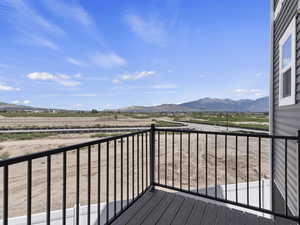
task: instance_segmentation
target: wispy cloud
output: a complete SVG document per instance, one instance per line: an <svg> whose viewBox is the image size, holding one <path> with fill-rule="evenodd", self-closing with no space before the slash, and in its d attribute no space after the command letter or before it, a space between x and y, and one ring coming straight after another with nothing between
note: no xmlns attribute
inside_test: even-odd
<svg viewBox="0 0 300 225"><path fill-rule="evenodd" d="M127 61L123 58L117 54L112 52L106 53L97 52L93 54L92 54L86 59L84 60L80 59L76 59L72 57L67 57L66 60L69 63L73 65L80 66L94 66L101 67L106 69L110 69L112 68L125 66L127 63Z"/></svg>
<svg viewBox="0 0 300 225"><path fill-rule="evenodd" d="M72 20L84 26L88 27L94 24L93 20L87 11L78 3L66 3L65 1L49 0L45 0L42 2L44 2L48 9L54 12L61 17L67 18Z"/></svg>
<svg viewBox="0 0 300 225"><path fill-rule="evenodd" d="M51 40L51 36L65 36L66 34L62 28L55 24L51 22L39 13L28 1L18 0L0 0L0 8L2 5L5 10L0 10L0 16L10 24L19 33L18 38L22 42L26 44L40 46L48 48L54 50L59 50L59 46Z"/></svg>
<svg viewBox="0 0 300 225"><path fill-rule="evenodd" d="M167 37L167 33L165 27L165 25L160 21L154 18L146 19L141 17L141 16L134 14L126 14L125 16L125 20L132 32L133 32L143 40L148 43L163 44L166 42Z"/></svg>
<svg viewBox="0 0 300 225"><path fill-rule="evenodd" d="M132 74L127 74L121 75L116 78L112 80L112 83L116 84L121 82L123 81L134 80L138 80L148 77L152 76L157 72L153 71L143 71L141 72L140 72Z"/></svg>
<svg viewBox="0 0 300 225"><path fill-rule="evenodd" d="M127 63L125 59L118 55L112 52L110 53L97 53L90 56L89 60L90 64L101 67L106 68L120 67L126 65Z"/></svg>
<svg viewBox="0 0 300 225"><path fill-rule="evenodd" d="M33 45L34 44L39 45L53 50L57 50L56 51L60 49L60 48L57 44L52 41L40 36L32 36Z"/></svg>
<svg viewBox="0 0 300 225"><path fill-rule="evenodd" d="M258 89L242 89L238 88L240 89L235 89L234 92L235 94L240 95L245 95L252 96L254 95L256 97L260 97L264 96L264 92L262 90Z"/></svg>
<svg viewBox="0 0 300 225"><path fill-rule="evenodd" d="M175 91L146 91L143 93L148 95L149 93L149 95L152 94L174 94L177 92Z"/></svg>
<svg viewBox="0 0 300 225"><path fill-rule="evenodd" d="M30 102L30 100L18 101L20 100L15 100L10 103L15 104L29 104Z"/></svg>
<svg viewBox="0 0 300 225"><path fill-rule="evenodd" d="M0 5L4 6L6 10L1 11L0 16L9 21L16 29L24 34L28 32L30 33L34 33L40 30L53 34L58 35L65 35L65 32L57 25L52 23L42 16L30 5L29 5L28 1L16 0L1 0Z"/></svg>
<svg viewBox="0 0 300 225"><path fill-rule="evenodd" d="M53 81L61 85L68 87L72 87L79 86L81 83L79 81L73 80L71 78L72 76L64 74L53 74L45 72L32 72L34 73L27 74L26 77L31 80L49 81Z"/></svg>
<svg viewBox="0 0 300 225"><path fill-rule="evenodd" d="M68 63L78 66L82 66L86 65L86 63L82 61L71 57L67 57L66 60Z"/></svg>
<svg viewBox="0 0 300 225"><path fill-rule="evenodd" d="M175 84L155 84L157 85L153 85L152 88L157 89L173 89L177 88L177 85Z"/></svg>
<svg viewBox="0 0 300 225"><path fill-rule="evenodd" d="M21 91L21 89L19 88L14 87L5 85L1 85L0 83L0 91Z"/></svg>
<svg viewBox="0 0 300 225"><path fill-rule="evenodd" d="M83 93L79 94L73 94L70 96L77 97L95 97L100 96L98 94L90 93Z"/></svg>
<svg viewBox="0 0 300 225"><path fill-rule="evenodd" d="M43 0L44 5L46 9L47 9L55 15L63 19L68 23L69 22L70 22L76 25L77 29L79 29L83 30L84 34L88 36L99 44L103 46L105 46L105 44L103 40L102 41L102 36L97 27L92 15L86 10L84 8L80 3L79 1L72 1L50 0Z"/></svg>

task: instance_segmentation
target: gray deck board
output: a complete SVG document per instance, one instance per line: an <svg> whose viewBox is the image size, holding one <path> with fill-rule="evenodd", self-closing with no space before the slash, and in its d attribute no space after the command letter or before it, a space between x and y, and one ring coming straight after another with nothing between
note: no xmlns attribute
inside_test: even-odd
<svg viewBox="0 0 300 225"><path fill-rule="evenodd" d="M150 215L155 208L162 202L166 200L166 197L168 197L167 193L158 191L154 191L158 193L154 193L154 197L149 200L135 215L135 216L131 218L127 224L130 225L142 224L146 217L152 215Z"/></svg>
<svg viewBox="0 0 300 225"><path fill-rule="evenodd" d="M202 219L200 223L202 225L210 224L214 224L216 223L218 207L216 205L208 204L207 205L204 212Z"/></svg>
<svg viewBox="0 0 300 225"><path fill-rule="evenodd" d="M174 225L182 225L186 223L195 205L196 201L197 200L189 199L185 199L185 200L182 205L181 209L178 211L171 224Z"/></svg>
<svg viewBox="0 0 300 225"><path fill-rule="evenodd" d="M227 209L224 207L219 207L217 211L217 216L215 225L227 225L229 224L228 217L228 209Z"/></svg>
<svg viewBox="0 0 300 225"><path fill-rule="evenodd" d="M168 208L169 206L173 201L176 195L167 193L164 197L164 198L160 204L153 210L151 214L148 215L145 219L142 224L145 225L149 225L156 224L159 220L160 218Z"/></svg>
<svg viewBox="0 0 300 225"><path fill-rule="evenodd" d="M164 225L171 224L171 223L173 219L176 215L179 210L180 210L183 203L185 199L180 196L176 195L175 198L172 203L167 209L161 217L157 224L158 225Z"/></svg>
<svg viewBox="0 0 300 225"><path fill-rule="evenodd" d="M144 206L150 199L154 197L155 194L151 192L146 192L140 199L124 212L113 224L116 225L122 225L127 224L130 219L138 212L140 208Z"/></svg>
<svg viewBox="0 0 300 225"><path fill-rule="evenodd" d="M173 193L158 190L151 192L147 192L119 217L112 225L126 225L124 224L133 225L150 225L154 224L161 225L237 225L276 225L273 221L265 218L259 217L255 215L243 212L223 206L205 202L202 200L188 197Z"/></svg>
<svg viewBox="0 0 300 225"><path fill-rule="evenodd" d="M196 225L196 224L198 225L202 218L204 213L205 213L206 208L206 204L200 201L197 201L195 206L192 211L188 220L186 224L189 225Z"/></svg>

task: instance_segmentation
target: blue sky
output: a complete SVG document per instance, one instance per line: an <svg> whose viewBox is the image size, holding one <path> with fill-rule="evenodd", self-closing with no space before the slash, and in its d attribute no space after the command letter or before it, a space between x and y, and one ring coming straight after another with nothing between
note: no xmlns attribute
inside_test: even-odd
<svg viewBox="0 0 300 225"><path fill-rule="evenodd" d="M253 0L251 2L238 0L201 1L197 0L128 0L124 1L114 0L107 1L65 0L0 0L0 101L44 107L52 107L74 109L92 109L117 108L132 105L153 105L165 103L179 103L204 97L211 97L241 99L248 98L254 99L268 94L269 72L269 1Z"/></svg>

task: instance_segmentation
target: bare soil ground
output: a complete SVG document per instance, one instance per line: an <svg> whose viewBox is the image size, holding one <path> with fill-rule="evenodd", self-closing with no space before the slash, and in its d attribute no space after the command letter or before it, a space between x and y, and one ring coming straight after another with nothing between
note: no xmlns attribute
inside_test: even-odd
<svg viewBox="0 0 300 225"><path fill-rule="evenodd" d="M190 145L188 141L188 135L182 134L182 152L180 148L180 135L174 135L174 165L173 161L173 138L171 134L161 134L156 140L156 180L164 184L172 185L174 177L174 185L179 187L181 179L183 188L187 190L189 182L191 190L205 187L207 174L208 186L215 186L215 175L217 176L217 185L225 183L225 138L219 135L215 146L215 136L208 135L207 154L206 162L206 146L205 135L199 135L198 143L196 134L190 135ZM116 141L116 196L117 200L121 199L121 177L123 177L123 198L127 199L127 180L129 181L128 186L129 199L132 195L132 180L134 175L134 191L136 196L138 190L137 181L139 172L139 192L146 183L146 178L149 178L149 170L146 166L146 161L149 157L149 145L146 145L146 138L144 134L143 140L139 135L139 146L137 142L137 135L133 143L131 138L123 140L123 170L121 170L121 140ZM98 173L98 146L93 146L91 153L91 203L97 203L97 188L98 174L100 174L101 192L101 202L106 201L107 185L107 165L109 169L108 179L109 183L109 201L114 200L114 142L110 142L108 152L109 159L107 162L107 144L101 144L100 155L100 173ZM93 140L89 134L64 134L37 140L19 141L9 141L0 143L1 147L0 153L9 152L11 157L54 148ZM21 163L9 167L9 217L26 215L27 177L27 163ZM236 168L236 141L234 137L228 137L227 160L227 183L235 183L236 169L238 173L238 182L245 182L247 169L246 152L246 138L240 137L238 141L238 168ZM46 208L47 172L47 159L33 159L32 178L33 185L32 208L32 213L44 212ZM51 197L52 210L62 209L62 153L51 157ZM76 196L76 150L67 153L67 207L74 207ZM88 194L87 188L88 162L88 152L86 148L80 150L80 205L86 205ZM250 138L249 149L250 156L249 175L250 182L258 179L258 139ZM262 178L269 178L269 168L268 141L262 140ZM215 149L217 149L217 157L215 157ZM127 177L127 163L129 164ZM127 150L129 157L127 162Z"/></svg>
<svg viewBox="0 0 300 225"><path fill-rule="evenodd" d="M0 127L24 128L25 127L66 127L64 126L75 127L110 126L148 126L152 123L152 118L146 119L140 119L130 118L122 116L118 116L118 119L112 116L90 117L0 117Z"/></svg>

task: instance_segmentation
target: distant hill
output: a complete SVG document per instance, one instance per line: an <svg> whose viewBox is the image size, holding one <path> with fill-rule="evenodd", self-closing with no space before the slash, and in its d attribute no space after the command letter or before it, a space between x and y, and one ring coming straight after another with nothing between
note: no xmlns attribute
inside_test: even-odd
<svg viewBox="0 0 300 225"><path fill-rule="evenodd" d="M262 97L264 98L259 98L255 100L246 99L238 100L227 99L209 98L204 98L194 101L184 103L180 104L164 104L156 106L148 106L150 107L142 106L133 106L119 109L119 111L130 112L269 112L269 97Z"/></svg>
<svg viewBox="0 0 300 225"><path fill-rule="evenodd" d="M12 110L10 111L15 111L30 110L34 110L34 108L29 106L19 105L6 103L0 102L0 111L4 111L4 110L8 111Z"/></svg>

